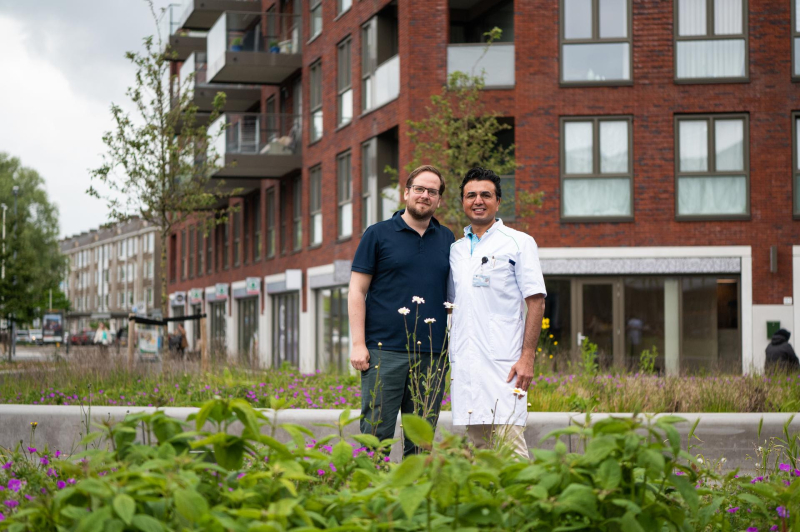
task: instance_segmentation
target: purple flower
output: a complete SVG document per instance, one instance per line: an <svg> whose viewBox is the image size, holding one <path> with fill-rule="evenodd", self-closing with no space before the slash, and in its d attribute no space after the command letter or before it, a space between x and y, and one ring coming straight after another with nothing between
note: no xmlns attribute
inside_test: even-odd
<svg viewBox="0 0 800 532"><path fill-rule="evenodd" d="M786 464L782 463L779 465L779 469L782 471L788 472L791 471L791 466L790 464Z"/></svg>
<svg viewBox="0 0 800 532"><path fill-rule="evenodd" d="M13 461L10 461L3 464L2 469L3 469L7 470L11 468L13 464Z"/></svg>
<svg viewBox="0 0 800 532"><path fill-rule="evenodd" d="M337 472L337 470L333 463L330 463L329 465L332 472Z"/></svg>
<svg viewBox="0 0 800 532"><path fill-rule="evenodd" d="M44 456L40 458L40 461L41 465L49 465L50 462L49 461L47 457L48 456Z"/></svg>
<svg viewBox="0 0 800 532"><path fill-rule="evenodd" d="M37 452L37 449L33 447L27 447L27 451L32 454Z"/></svg>
<svg viewBox="0 0 800 532"><path fill-rule="evenodd" d="M53 477L57 476L57 472L52 468L48 468L47 472L47 476L53 476Z"/></svg>
<svg viewBox="0 0 800 532"><path fill-rule="evenodd" d="M237 475L237 480L239 480L243 478L243 477L247 474L243 472Z"/></svg>
<svg viewBox="0 0 800 532"><path fill-rule="evenodd" d="M770 527L770 531L777 531L778 529L778 525L772 525L774 526Z"/></svg>
<svg viewBox="0 0 800 532"><path fill-rule="evenodd" d="M56 450L55 453L55 457L56 459L60 457L61 453L62 454L60 450Z"/></svg>
<svg viewBox="0 0 800 532"><path fill-rule="evenodd" d="M58 489L62 489L66 487L66 482L59 480L57 483L57 487Z"/></svg>
<svg viewBox="0 0 800 532"><path fill-rule="evenodd" d="M748 527L747 530L747 532L758 532L758 528L756 527Z"/></svg>
<svg viewBox="0 0 800 532"><path fill-rule="evenodd" d="M760 482L764 480L764 478L762 475L751 480L751 484L756 484L754 483Z"/></svg>
<svg viewBox="0 0 800 532"><path fill-rule="evenodd" d="M19 501L13 500L8 500L4 501L4 503L7 507L12 508L14 508L18 506L19 505Z"/></svg>
<svg viewBox="0 0 800 532"><path fill-rule="evenodd" d="M40 490L40 491L42 494L46 494L47 492L46 488L42 487Z"/></svg>
<svg viewBox="0 0 800 532"><path fill-rule="evenodd" d="M387 456L388 457L384 457L384 462L388 462L386 463L390 462L390 458Z"/></svg>
<svg viewBox="0 0 800 532"><path fill-rule="evenodd" d="M21 487L21 482L19 479L13 478L15 479L10 479L8 482L8 489L11 491L18 492Z"/></svg>
<svg viewBox="0 0 800 532"><path fill-rule="evenodd" d="M76 484L76 479L72 478L69 478L67 481L68 484L72 485Z"/></svg>
<svg viewBox="0 0 800 532"><path fill-rule="evenodd" d="M317 472L317 473L319 476L323 476L325 475L325 471L323 469L319 469Z"/></svg>
<svg viewBox="0 0 800 532"><path fill-rule="evenodd" d="M785 507L781 506L777 506L776 510L778 514L781 518L787 518L788 516L788 512Z"/></svg>
<svg viewBox="0 0 800 532"><path fill-rule="evenodd" d="M739 509L739 507L733 507L726 510L727 512L732 514L737 512Z"/></svg>
<svg viewBox="0 0 800 532"><path fill-rule="evenodd" d="M800 469L796 469L793 471L793 475L799 477L800 477Z"/></svg>
<svg viewBox="0 0 800 532"><path fill-rule="evenodd" d="M1 521L5 520L5 516L1 513L3 512L0 512L0 521Z"/></svg>
<svg viewBox="0 0 800 532"><path fill-rule="evenodd" d="M35 497L31 495L27 494L24 495L24 496L26 500L30 501L34 499Z"/></svg>

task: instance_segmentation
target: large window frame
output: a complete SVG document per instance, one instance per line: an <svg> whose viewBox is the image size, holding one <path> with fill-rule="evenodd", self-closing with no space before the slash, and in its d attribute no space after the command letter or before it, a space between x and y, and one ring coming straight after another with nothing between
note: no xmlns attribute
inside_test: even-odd
<svg viewBox="0 0 800 532"><path fill-rule="evenodd" d="M346 239L352 237L353 222L353 211L352 207L353 203L352 192L352 152L348 150L337 155L337 235L339 239ZM349 225L344 222L348 217L349 212Z"/></svg>
<svg viewBox="0 0 800 532"><path fill-rule="evenodd" d="M352 7L353 0L336 0L336 9L337 19L341 15L349 11Z"/></svg>
<svg viewBox="0 0 800 532"><path fill-rule="evenodd" d="M270 187L266 193L266 210L267 214L266 219L267 224L266 231L266 258L269 259L274 258L276 254L276 243L275 239L276 235L276 215L275 211L276 207L275 200L275 187Z"/></svg>
<svg viewBox="0 0 800 532"><path fill-rule="evenodd" d="M302 247L302 176L298 175L293 179L292 188L292 251L299 251Z"/></svg>
<svg viewBox="0 0 800 532"><path fill-rule="evenodd" d="M309 247L319 246L323 240L322 209L322 169L321 165L316 165L309 170Z"/></svg>
<svg viewBox="0 0 800 532"><path fill-rule="evenodd" d="M188 229L188 273L187 277L190 279L193 279L195 275L195 269L194 271L195 263L194 257L195 251L194 245L195 239L195 227L191 225Z"/></svg>
<svg viewBox="0 0 800 532"><path fill-rule="evenodd" d="M323 27L323 21L322 0L309 0L309 42L313 40L322 33ZM315 31L315 24L318 24L318 27Z"/></svg>
<svg viewBox="0 0 800 532"><path fill-rule="evenodd" d="M354 114L353 92L352 81L352 40L349 35L337 45L337 126L342 127L352 122ZM346 115L345 109L349 104L349 116Z"/></svg>
<svg viewBox="0 0 800 532"><path fill-rule="evenodd" d="M800 52L800 17L798 17L798 9L800 9L800 4L798 4L798 0L792 0L791 5L791 44L792 66L792 72L791 77L792 81L800 81L800 58L798 52Z"/></svg>
<svg viewBox="0 0 800 532"><path fill-rule="evenodd" d="M747 220L751 218L750 168L749 115L745 113L727 113L725 114L685 114L675 115L673 124L674 134L674 155L675 159L674 200L675 217L676 221ZM733 177L742 175L746 178L745 197L746 214L679 214L679 182L681 178L702 177ZM716 133L714 125L717 120L739 119L743 120L743 170L716 171ZM681 171L680 164L680 121L702 121L708 121L707 134L707 171Z"/></svg>
<svg viewBox="0 0 800 532"><path fill-rule="evenodd" d="M187 264L186 247L187 241L186 230L182 228L181 233L181 237L180 252L181 256L180 275L181 281L186 280L187 276Z"/></svg>
<svg viewBox="0 0 800 532"><path fill-rule="evenodd" d="M203 263L204 255L203 242L202 225L198 224L195 229L196 241L196 277L201 277L203 274Z"/></svg>
<svg viewBox="0 0 800 532"><path fill-rule="evenodd" d="M600 0L590 0L592 13L591 30L592 36L588 38L566 38L566 0L559 0L559 78L560 86L628 86L633 85L633 49L632 26L632 0L626 0L626 37L600 37ZM628 44L628 79L598 80L564 80L565 71L564 64L565 53L564 52L565 46L578 45Z"/></svg>
<svg viewBox="0 0 800 532"><path fill-rule="evenodd" d="M254 225L253 236L254 240L253 245L253 262L258 262L261 260L263 251L262 246L262 215L261 215L263 206L262 201L262 196L259 190L259 192L254 199Z"/></svg>
<svg viewBox="0 0 800 532"><path fill-rule="evenodd" d="M309 101L310 122L309 135L310 144L317 142L322 138L324 131L324 118L322 100L322 67L321 60L318 60L309 67L309 90L310 94Z"/></svg>
<svg viewBox="0 0 800 532"><path fill-rule="evenodd" d="M241 245L242 223L242 214L241 203L238 208L233 214L233 267L235 268L241 266Z"/></svg>
<svg viewBox="0 0 800 532"><path fill-rule="evenodd" d="M571 222L586 223L597 222L601 223L610 222L634 222L634 206L633 137L633 118L629 115L604 115L602 116L576 116L562 117L560 121L560 193L561 197L560 206L560 217L562 222ZM630 215L593 216L566 216L564 211L565 207L565 181L586 179L629 179ZM601 160L600 123L605 122L620 122L624 120L627 124L628 138L628 171L624 173L604 173L600 170ZM592 126L592 173L567 173L566 140L566 124L591 122Z"/></svg>
<svg viewBox="0 0 800 532"><path fill-rule="evenodd" d="M673 0L673 30L674 36L673 77L675 84L704 84L727 83L750 83L749 56L749 0L742 0L742 33L736 34L715 34L714 0L706 0L706 33L702 35L680 35L679 0ZM744 77L713 77L679 78L678 73L678 50L680 42L727 40L744 40Z"/></svg>
<svg viewBox="0 0 800 532"><path fill-rule="evenodd" d="M792 131L792 156L793 166L792 177L793 219L800 219L800 149L797 142L800 142L800 136L797 129L800 128L800 111L796 111L792 113L791 129Z"/></svg>

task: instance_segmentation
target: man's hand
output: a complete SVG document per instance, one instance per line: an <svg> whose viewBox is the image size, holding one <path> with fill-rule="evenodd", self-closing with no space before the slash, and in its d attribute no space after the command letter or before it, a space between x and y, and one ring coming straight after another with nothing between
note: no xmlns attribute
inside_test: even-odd
<svg viewBox="0 0 800 532"><path fill-rule="evenodd" d="M516 388L520 389L525 393L518 395L518 399L522 400L527 394L534 375L534 357L522 356L512 367L508 377L507 382L511 382L516 374Z"/></svg>
<svg viewBox="0 0 800 532"><path fill-rule="evenodd" d="M370 357L369 352L366 346L364 345L358 347L354 346L351 353L351 364L353 368L359 371L366 371L369 367L369 363Z"/></svg>

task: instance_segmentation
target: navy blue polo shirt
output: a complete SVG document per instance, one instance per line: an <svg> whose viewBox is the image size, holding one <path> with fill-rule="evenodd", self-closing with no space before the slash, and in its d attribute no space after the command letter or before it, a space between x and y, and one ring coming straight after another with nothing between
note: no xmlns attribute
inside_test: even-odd
<svg viewBox="0 0 800 532"><path fill-rule="evenodd" d="M455 240L453 233L433 218L422 237L401 218L403 210L394 213L391 219L371 225L362 236L352 264L352 271L373 275L366 300L365 337L367 349L377 349L380 341L383 350L406 352L407 341L403 317L398 311L401 307L408 307L412 312L406 316L409 332L413 331L416 307L412 302L412 296L422 297L426 303L419 305L419 318L417 324L417 339L422 342L422 353L428 353L431 349L428 326L423 320L429 318L435 318L432 331L434 353L441 353L445 336L447 316L443 303L446 302L450 247Z"/></svg>

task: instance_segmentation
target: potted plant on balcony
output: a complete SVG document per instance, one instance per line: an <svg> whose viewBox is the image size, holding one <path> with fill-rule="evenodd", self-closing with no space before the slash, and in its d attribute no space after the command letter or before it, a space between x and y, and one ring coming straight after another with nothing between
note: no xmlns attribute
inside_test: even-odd
<svg viewBox="0 0 800 532"><path fill-rule="evenodd" d="M241 37L237 37L231 40L231 51L242 51L242 42L243 42Z"/></svg>
<svg viewBox="0 0 800 532"><path fill-rule="evenodd" d="M269 51L272 53L280 53L281 51L278 40L271 40L269 43Z"/></svg>

